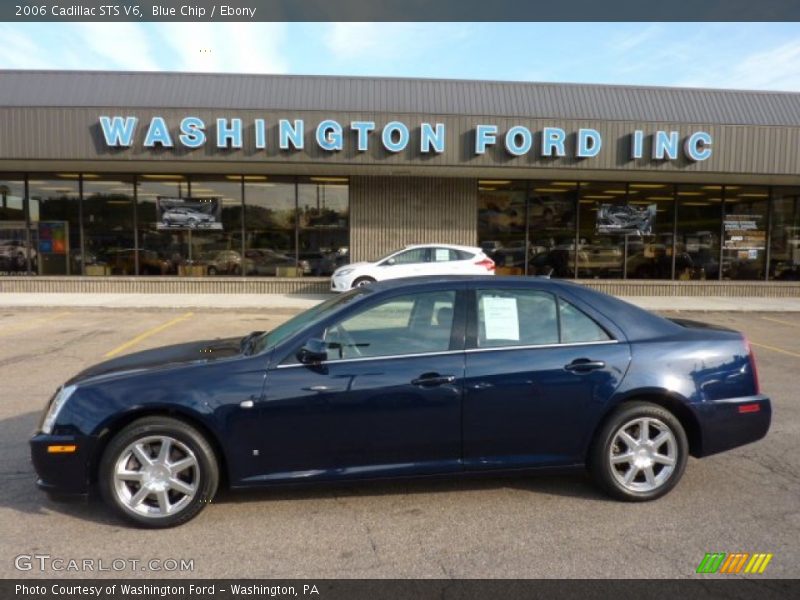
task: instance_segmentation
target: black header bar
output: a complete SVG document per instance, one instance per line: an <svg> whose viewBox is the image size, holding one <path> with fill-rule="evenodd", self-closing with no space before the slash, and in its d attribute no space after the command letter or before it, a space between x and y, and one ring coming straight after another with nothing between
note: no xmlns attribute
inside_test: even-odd
<svg viewBox="0 0 800 600"><path fill-rule="evenodd" d="M6 22L113 21L144 22L148 21L263 22L317 21L340 22L405 21L496 22L561 22L660 21L664 22L717 21L721 22L750 21L800 21L800 3L795 0L677 0L445 0L219 0L13 0L0 3L0 17Z"/></svg>

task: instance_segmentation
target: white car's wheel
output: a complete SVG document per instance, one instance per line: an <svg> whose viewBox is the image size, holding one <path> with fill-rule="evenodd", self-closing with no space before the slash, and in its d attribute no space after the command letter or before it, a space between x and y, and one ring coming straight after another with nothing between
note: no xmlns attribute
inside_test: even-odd
<svg viewBox="0 0 800 600"><path fill-rule="evenodd" d="M366 286L376 282L374 278L366 276L357 278L353 283L352 286L354 288Z"/></svg>

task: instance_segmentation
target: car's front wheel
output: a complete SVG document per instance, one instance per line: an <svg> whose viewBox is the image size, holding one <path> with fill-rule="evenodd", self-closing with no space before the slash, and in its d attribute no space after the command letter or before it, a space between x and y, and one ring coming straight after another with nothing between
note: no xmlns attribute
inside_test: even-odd
<svg viewBox="0 0 800 600"><path fill-rule="evenodd" d="M103 455L99 472L99 485L104 500L126 519L144 527L161 528L183 524L197 515L214 497L219 483L219 471L214 451L204 436L192 426L181 420L165 417L147 417L136 421L121 430L109 443Z"/></svg>
<svg viewBox="0 0 800 600"><path fill-rule="evenodd" d="M617 499L628 501L644 501L656 499L668 493L679 481L685 469L689 451L687 437L679 420L669 411L658 405L646 402L630 402L622 405L610 416L596 437L591 448L588 463L592 476L604 490Z"/></svg>
<svg viewBox="0 0 800 600"><path fill-rule="evenodd" d="M352 285L353 288L366 286L376 282L374 278L366 276L360 277L355 280Z"/></svg>

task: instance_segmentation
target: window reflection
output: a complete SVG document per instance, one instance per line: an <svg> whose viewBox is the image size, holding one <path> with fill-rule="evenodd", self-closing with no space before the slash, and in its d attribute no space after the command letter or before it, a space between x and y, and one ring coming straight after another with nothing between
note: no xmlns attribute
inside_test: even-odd
<svg viewBox="0 0 800 600"><path fill-rule="evenodd" d="M527 182L504 180L481 180L478 189L478 234L479 244L487 255L496 263L496 275L521 275L525 273L526 259L526 214Z"/></svg>
<svg viewBox="0 0 800 600"><path fill-rule="evenodd" d="M528 266L527 273L531 275L551 275L555 277L574 277L574 253L577 206L577 182L531 182L529 190L528 219Z"/></svg>
<svg viewBox="0 0 800 600"><path fill-rule="evenodd" d="M89 276L122 275L135 275L134 265L119 258L131 254L134 249L134 227L133 178L129 176L113 176L83 175L83 212L84 252L83 257L84 273ZM77 253L73 253L73 260L76 265L80 263Z"/></svg>
<svg viewBox="0 0 800 600"><path fill-rule="evenodd" d="M349 242L348 179L333 177L313 177L298 182L299 261L305 275L318 276L330 276L337 267L349 262Z"/></svg>
<svg viewBox="0 0 800 600"><path fill-rule="evenodd" d="M772 218L770 256L770 279L786 281L800 281L800 187L773 187L772 196L773 213Z"/></svg>
<svg viewBox="0 0 800 600"><path fill-rule="evenodd" d="M290 277L303 275L303 269L298 266L295 241L296 221L296 185L292 179L267 178L266 176L250 176L245 179L245 271L247 275L262 276L279 276Z"/></svg>
<svg viewBox="0 0 800 600"><path fill-rule="evenodd" d="M745 186L725 186L725 212L723 224L723 254L722 275L724 279L745 280L763 280L765 275L767 214L769 194L767 187Z"/></svg>
<svg viewBox="0 0 800 600"><path fill-rule="evenodd" d="M165 229L158 227L162 221L158 209L160 200L164 198L189 198L189 188L187 179L181 175L155 174L147 174L139 176L137 192L138 202L139 252L129 249L118 256L116 268L130 271L138 266L138 275L176 275L192 258L189 235L186 231Z"/></svg>
<svg viewBox="0 0 800 600"><path fill-rule="evenodd" d="M689 280L718 279L720 274L720 231L722 215L722 185L679 185L676 190L677 200L677 229L675 278L681 280Z"/></svg>
<svg viewBox="0 0 800 600"><path fill-rule="evenodd" d="M674 196L674 186L670 184L631 183L628 187L628 204L639 209L649 208L655 211L651 234L628 238L626 273L628 279L668 279L672 278L673 260L673 237L675 201ZM684 268L688 259L683 253L675 257L676 269Z"/></svg>
<svg viewBox="0 0 800 600"><path fill-rule="evenodd" d="M32 234L31 247L32 262L36 262L37 272L42 275L83 275L83 266L81 246L79 175L70 173L57 174L31 174L29 181L29 208Z"/></svg>
<svg viewBox="0 0 800 600"><path fill-rule="evenodd" d="M577 250L577 268L579 277L590 278L623 278L626 248L640 243L639 237L616 233L611 225L621 224L625 217L620 213L619 218L614 209L626 207L627 192L625 183L612 183L595 182L581 184L579 199L579 242ZM603 221L603 215L611 215L607 219Z"/></svg>
<svg viewBox="0 0 800 600"><path fill-rule="evenodd" d="M34 237L27 227L24 200L25 190L23 177L8 176L4 179L0 179L0 275L19 275L31 272L38 273L37 262L38 254L31 247L31 242Z"/></svg>
<svg viewBox="0 0 800 600"><path fill-rule="evenodd" d="M187 254L181 273L196 276L239 276L244 274L246 263L242 255L242 220L243 216L242 195L242 179L238 176L222 177L191 177L190 197L194 202L189 206L198 206L202 209L208 210L209 214L220 220L221 227L210 222L206 228L187 229L186 233L191 252Z"/></svg>

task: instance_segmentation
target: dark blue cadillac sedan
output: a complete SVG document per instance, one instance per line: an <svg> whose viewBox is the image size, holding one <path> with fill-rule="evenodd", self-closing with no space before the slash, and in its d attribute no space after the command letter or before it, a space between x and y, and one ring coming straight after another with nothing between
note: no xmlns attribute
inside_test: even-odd
<svg viewBox="0 0 800 600"><path fill-rule="evenodd" d="M397 280L355 289L306 311L273 330L238 338L182 344L136 353L96 365L65 383L48 405L30 448L41 488L53 494L85 494L95 486L119 514L147 528L173 526L190 520L213 498L221 482L236 489L282 483L580 467L587 466L597 483L614 498L632 501L657 499L677 485L690 454L699 458L758 440L768 432L771 415L770 399L760 393L755 363L747 341L740 333L699 323L659 317L619 300L570 282L531 278L457 277Z"/></svg>

